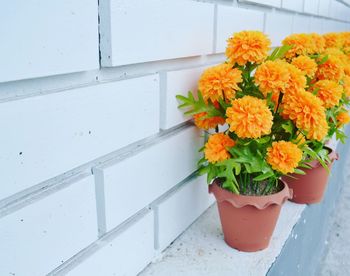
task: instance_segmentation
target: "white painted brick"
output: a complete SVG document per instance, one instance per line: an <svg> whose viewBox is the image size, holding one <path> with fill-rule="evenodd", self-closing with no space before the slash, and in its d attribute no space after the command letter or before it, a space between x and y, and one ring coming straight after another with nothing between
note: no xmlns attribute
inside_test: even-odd
<svg viewBox="0 0 350 276"><path fill-rule="evenodd" d="M102 66L113 66L174 58L202 55L212 53L213 39L213 29L214 5L209 3L203 3L185 0L151 0L147 1L137 0L102 0L110 2L110 11L107 6L102 5L102 13L105 17L100 20L111 20L102 25L106 28L101 30Z"/></svg>
<svg viewBox="0 0 350 276"><path fill-rule="evenodd" d="M10 81L37 77L83 71L99 68L98 31L98 10L97 1L93 0L78 0L74 1L64 0L53 0L49 1L39 0L12 0L1 6L0 13L0 35L2 38L0 45L0 58L3 70L0 75L0 82Z"/></svg>
<svg viewBox="0 0 350 276"><path fill-rule="evenodd" d="M184 111L177 108L179 103L175 97L178 93L187 97L188 91L197 92L197 82L205 67L198 67L189 69L174 71L164 73L164 80L165 84L164 91L161 91L162 95L161 96L161 102L160 125L162 129L167 129L191 119L191 117L183 115Z"/></svg>
<svg viewBox="0 0 350 276"><path fill-rule="evenodd" d="M257 4L261 5L265 5L275 7L281 7L281 0L238 0L241 2L245 2Z"/></svg>
<svg viewBox="0 0 350 276"><path fill-rule="evenodd" d="M301 12L303 11L303 5L304 0L282 0L282 8L284 8L290 10Z"/></svg>
<svg viewBox="0 0 350 276"><path fill-rule="evenodd" d="M319 9L318 11L319 15L326 16L328 17L330 14L330 0L319 0Z"/></svg>
<svg viewBox="0 0 350 276"><path fill-rule="evenodd" d="M43 199L0 219L0 241L1 245L0 256L1 260L0 271L0 275L45 275L52 270L97 239L97 224L95 199L93 178L89 177L81 180Z"/></svg>
<svg viewBox="0 0 350 276"><path fill-rule="evenodd" d="M132 276L136 275L149 263L150 263L154 255L154 232L153 228L154 222L153 213L149 213L126 229L115 238L72 270L66 274L70 276L95 275L103 275Z"/></svg>
<svg viewBox="0 0 350 276"><path fill-rule="evenodd" d="M2 184L0 190L0 199L22 190L47 179L53 177L133 142L156 133L159 129L159 82L157 74L150 76L70 90L64 92L41 96L28 98L22 100L0 103L0 129L5 130L0 137L0 145L7 145L1 148L0 163L2 170Z"/></svg>
<svg viewBox="0 0 350 276"><path fill-rule="evenodd" d="M314 14L318 14L319 4L319 0L304 0L304 11L305 13Z"/></svg>
<svg viewBox="0 0 350 276"><path fill-rule="evenodd" d="M163 250L178 236L189 226L215 201L213 196L208 193L208 186L205 176L201 176L187 183L177 191L170 197L166 199L158 205L158 235L159 249Z"/></svg>
<svg viewBox="0 0 350 276"><path fill-rule="evenodd" d="M266 16L265 32L269 35L272 41L272 46L277 46L281 45L281 41L287 36L291 34L292 30L293 19L292 15L291 15L284 13L268 13Z"/></svg>
<svg viewBox="0 0 350 276"><path fill-rule="evenodd" d="M335 19L349 21L350 19L350 8L342 3L341 3L337 1L332 1L330 7L330 16Z"/></svg>
<svg viewBox="0 0 350 276"><path fill-rule="evenodd" d="M299 15L295 15L293 19L293 33L309 33L310 27L310 17L308 16Z"/></svg>
<svg viewBox="0 0 350 276"><path fill-rule="evenodd" d="M238 32L244 30L258 30L263 31L264 20L264 16L263 12L251 10L219 5L218 7L217 24L217 30L216 51L217 53L224 52L226 48L226 43L227 39L233 35L233 33Z"/></svg>
<svg viewBox="0 0 350 276"><path fill-rule="evenodd" d="M104 190L106 217L106 225L107 231L115 227L123 221L153 201L196 170L196 164L200 156L198 150L202 145L203 141L200 137L200 132L194 127L190 127L183 131L174 135L151 147L146 149L138 154L111 166L94 170L95 175L103 174L104 180Z"/></svg>
<svg viewBox="0 0 350 276"><path fill-rule="evenodd" d="M329 20L313 17L311 17L310 20L310 32L314 32L316 33L323 34L324 32L323 27L324 23L329 21Z"/></svg>

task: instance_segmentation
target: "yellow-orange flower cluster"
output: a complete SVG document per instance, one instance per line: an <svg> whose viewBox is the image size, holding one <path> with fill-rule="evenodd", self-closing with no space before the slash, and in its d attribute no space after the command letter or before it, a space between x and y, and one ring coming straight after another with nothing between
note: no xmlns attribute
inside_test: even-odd
<svg viewBox="0 0 350 276"><path fill-rule="evenodd" d="M346 124L350 122L350 117L348 113L349 112L340 112L337 116L336 118L337 122L337 126L340 127L341 127Z"/></svg>
<svg viewBox="0 0 350 276"><path fill-rule="evenodd" d="M265 34L259 31L242 31L233 35L233 37L229 38L227 42L226 55L231 63L234 64L244 65L248 62L255 63L260 63L264 61L268 55L269 47L270 49L271 42Z"/></svg>
<svg viewBox="0 0 350 276"><path fill-rule="evenodd" d="M341 48L343 45L344 40L342 36L338 33L336 33L330 32L332 33L327 33L323 35L323 36L325 40L325 44L327 48Z"/></svg>
<svg viewBox="0 0 350 276"><path fill-rule="evenodd" d="M337 57L333 55L329 55L327 61L324 63L319 65L316 74L317 79L322 80L333 80L337 82L338 82L343 78L344 74L344 68L342 63L340 59Z"/></svg>
<svg viewBox="0 0 350 276"><path fill-rule="evenodd" d="M306 78L303 73L303 72L293 65L291 64L286 63L286 66L289 74L289 78L288 81L284 90L285 93L291 94L299 91L303 91L305 89L306 83Z"/></svg>
<svg viewBox="0 0 350 276"><path fill-rule="evenodd" d="M345 77L344 75L343 82L343 86L344 92L347 97L350 97L350 76L346 75Z"/></svg>
<svg viewBox="0 0 350 276"><path fill-rule="evenodd" d="M295 122L296 126L300 129L307 132L307 139L314 139L320 141L327 135L328 131L328 126L326 118L325 110L320 99L308 92L300 91L294 94L286 94L283 99L282 104L282 115L285 117L290 119Z"/></svg>
<svg viewBox="0 0 350 276"><path fill-rule="evenodd" d="M311 57L301 55L293 59L291 64L298 68L298 69L302 71L302 73L312 79L314 76L316 72L317 68L317 64L314 59L309 58Z"/></svg>
<svg viewBox="0 0 350 276"><path fill-rule="evenodd" d="M226 63L211 67L205 70L201 76L198 83L198 88L201 92L203 97L206 102L210 99L212 103L216 102L220 99L224 99L229 102L235 95L235 93L239 88L238 83L242 82L241 71L236 68L232 68L232 66Z"/></svg>
<svg viewBox="0 0 350 276"><path fill-rule="evenodd" d="M245 96L242 98L232 101L232 107L227 108L226 113L227 118L226 121L229 124L230 130L236 133L238 137L243 138L258 138L262 136L270 133L273 121L273 117L271 112L268 107L265 100L260 99L250 96Z"/></svg>
<svg viewBox="0 0 350 276"><path fill-rule="evenodd" d="M302 72L298 68L293 65L281 60L274 61L268 61L260 65L257 69L255 75L255 82L259 87L260 90L266 98L268 93L272 92L272 100L277 103L280 92L285 93L293 93L304 89L306 85L306 79Z"/></svg>
<svg viewBox="0 0 350 276"><path fill-rule="evenodd" d="M302 33L300 34L293 34L286 37L282 42L283 45L287 45L292 46L292 48L288 50L285 56L288 59L290 59L300 55L306 55L310 54L314 51L315 47L315 45L313 41L311 36L307 34Z"/></svg>
<svg viewBox="0 0 350 276"><path fill-rule="evenodd" d="M206 130L214 128L218 126L218 125L222 125L225 124L225 119L221 117L218 116L207 118L204 117L208 115L207 114L206 112L200 112L202 113L194 114L193 116L195 125L199 128Z"/></svg>
<svg viewBox="0 0 350 276"><path fill-rule="evenodd" d="M342 96L343 90L342 86L335 82L336 81L326 80L320 80L315 83L313 88L316 92L317 97L322 101L324 106L327 108L331 108L339 104L339 102Z"/></svg>
<svg viewBox="0 0 350 276"><path fill-rule="evenodd" d="M208 141L205 146L204 150L205 158L211 163L215 163L221 161L223 161L230 158L231 156L228 150L230 148L234 146L235 145L235 141L233 140L228 136L222 133L216 133L218 134L211 135L208 140Z"/></svg>
<svg viewBox="0 0 350 276"><path fill-rule="evenodd" d="M271 147L267 149L267 157L266 159L273 169L285 174L294 172L302 158L302 151L298 147L298 146L290 142L282 141L273 142Z"/></svg>
<svg viewBox="0 0 350 276"><path fill-rule="evenodd" d="M276 61L268 61L264 63L257 67L254 80L257 85L258 85L260 90L264 95L266 97L268 93L272 93L274 100L278 99L279 92L283 92L289 79L289 72L286 66L285 62L278 60Z"/></svg>
<svg viewBox="0 0 350 276"><path fill-rule="evenodd" d="M325 47L325 39L320 35L316 33L311 33L310 36L313 43L313 45L310 50L310 54L314 54L319 53L324 51Z"/></svg>
<svg viewBox="0 0 350 276"><path fill-rule="evenodd" d="M322 53L325 55L329 55L337 57L340 60L341 64L345 66L346 65L349 63L349 59L345 53L341 50L337 48L328 48Z"/></svg>

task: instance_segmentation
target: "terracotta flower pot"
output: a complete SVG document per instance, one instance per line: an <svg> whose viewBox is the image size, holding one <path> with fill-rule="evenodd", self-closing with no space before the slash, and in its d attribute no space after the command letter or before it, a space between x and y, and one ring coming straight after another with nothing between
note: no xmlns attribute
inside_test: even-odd
<svg viewBox="0 0 350 276"><path fill-rule="evenodd" d="M329 174L325 168L316 160L309 163L311 167L310 169L301 169L307 174L303 175L295 174L290 174L293 178L286 176L282 177L283 181L293 190L293 196L290 200L293 202L303 204L309 204L318 203L322 201L328 180ZM338 159L338 155L336 152L329 148L330 152L329 157L332 162L327 165L330 171L334 161Z"/></svg>
<svg viewBox="0 0 350 276"><path fill-rule="evenodd" d="M228 245L241 251L250 252L258 251L267 248L268 246L278 218L282 204L292 196L292 192L285 183L281 181L284 186L283 190L275 194L263 196L247 196L234 194L222 188L215 182L209 186L209 192L214 194L216 198L222 226L225 241Z"/></svg>

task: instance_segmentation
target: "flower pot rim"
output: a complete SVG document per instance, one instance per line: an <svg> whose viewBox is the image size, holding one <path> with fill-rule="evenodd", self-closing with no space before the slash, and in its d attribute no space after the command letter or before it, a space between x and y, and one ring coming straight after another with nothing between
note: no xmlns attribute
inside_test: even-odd
<svg viewBox="0 0 350 276"><path fill-rule="evenodd" d="M328 154L331 161L331 164L334 160L338 160L339 158L339 156L337 152L331 148L327 146L324 146L324 148L329 150L330 151L329 154ZM313 160L313 161L306 163L313 168L316 168L321 166L321 163L317 160Z"/></svg>
<svg viewBox="0 0 350 276"><path fill-rule="evenodd" d="M278 179L284 186L282 190L276 193L268 195L254 196L235 194L227 190L220 187L214 179L213 183L209 187L209 192L214 194L218 202L222 202L225 201L231 204L237 208L241 208L245 206L253 206L260 210L264 209L271 205L281 205L288 199L292 198L292 191L282 179Z"/></svg>

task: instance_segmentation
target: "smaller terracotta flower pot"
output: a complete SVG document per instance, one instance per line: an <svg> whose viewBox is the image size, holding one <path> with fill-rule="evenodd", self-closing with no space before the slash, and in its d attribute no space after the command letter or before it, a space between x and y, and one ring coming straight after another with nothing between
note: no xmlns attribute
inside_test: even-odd
<svg viewBox="0 0 350 276"><path fill-rule="evenodd" d="M274 229L283 203L292 196L292 192L282 180L281 182L285 187L279 192L271 195L261 196L247 196L234 194L222 188L215 182L209 186L209 192L214 194L216 198L222 226L225 241L229 246L245 252L253 252L262 250L268 247Z"/></svg>
<svg viewBox="0 0 350 276"><path fill-rule="evenodd" d="M301 204L312 204L321 202L323 198L327 183L329 178L329 173L316 159L308 164L312 167L309 169L301 169L306 173L305 175L295 174L291 174L292 178L287 176L281 177L293 191L293 196L290 200L293 202ZM329 157L331 161L328 165L329 170L331 170L334 160L338 160L338 154L334 151L332 149L328 148L331 152L330 151Z"/></svg>

